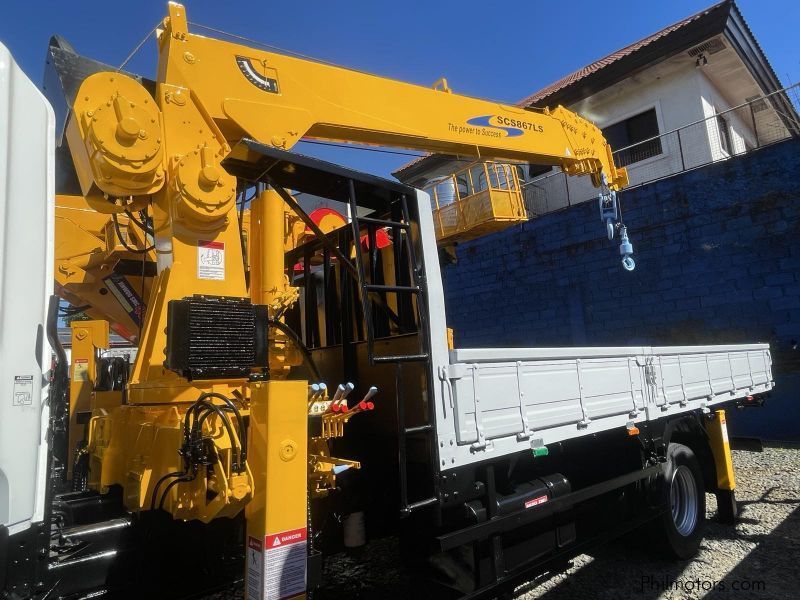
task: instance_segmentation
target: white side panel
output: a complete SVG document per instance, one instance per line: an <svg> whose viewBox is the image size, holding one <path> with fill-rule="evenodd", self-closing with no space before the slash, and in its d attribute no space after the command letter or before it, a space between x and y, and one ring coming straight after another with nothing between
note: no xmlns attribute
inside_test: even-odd
<svg viewBox="0 0 800 600"><path fill-rule="evenodd" d="M446 469L529 449L531 445L548 444L625 426L630 421L636 423L704 408L771 389L773 385L769 349L766 343L736 346L567 348L471 349L451 351L444 384L452 411L437 420L441 468Z"/></svg>
<svg viewBox="0 0 800 600"><path fill-rule="evenodd" d="M53 290L54 163L54 114L47 101L14 62L8 50L0 43L0 524L5 525L13 532L26 528L32 520L41 519L42 499L44 491L46 451L42 424L48 421L42 398L46 395L46 374L50 367L50 349L46 342L45 325L48 299Z"/></svg>
<svg viewBox="0 0 800 600"><path fill-rule="evenodd" d="M450 362L447 341L447 331L444 296L437 243L434 229L429 194L418 190L416 198L423 251L423 258L426 280L426 294L429 323L431 335L431 366L434 378L433 398L425 398L425 402L434 401L436 416L436 428L439 451L439 465L443 469L454 465L455 458L446 452L456 447L455 428L452 393L449 392L446 378L442 376Z"/></svg>

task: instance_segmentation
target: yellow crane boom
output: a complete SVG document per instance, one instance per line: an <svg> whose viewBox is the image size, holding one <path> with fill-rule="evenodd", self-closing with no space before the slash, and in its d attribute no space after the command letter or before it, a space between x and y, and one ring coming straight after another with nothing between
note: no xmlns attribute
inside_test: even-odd
<svg viewBox="0 0 800 600"><path fill-rule="evenodd" d="M229 140L244 136L288 150L303 138L309 138L397 147L434 152L557 165L570 174L590 174L596 187L600 187L603 173L611 190L627 185L626 171L615 166L609 145L595 125L561 106L539 112L451 93L444 80L436 90L302 58L298 58L189 33L183 7L172 3L159 42L158 80L190 88Z"/></svg>

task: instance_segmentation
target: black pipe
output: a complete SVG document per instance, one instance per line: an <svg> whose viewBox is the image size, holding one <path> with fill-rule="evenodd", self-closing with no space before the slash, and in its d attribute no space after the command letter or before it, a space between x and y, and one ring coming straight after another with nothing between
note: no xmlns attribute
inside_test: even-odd
<svg viewBox="0 0 800 600"><path fill-rule="evenodd" d="M162 510L168 494L171 489L176 485L183 482L187 482L192 481L196 477L193 475L187 475L175 480L171 481L166 487L160 501L158 506L159 510Z"/></svg>
<svg viewBox="0 0 800 600"><path fill-rule="evenodd" d="M296 333L285 324L274 319L269 319L269 325L281 331L291 339L304 356L307 364L312 372L312 374L316 381L321 381L322 379L319 369L317 367L309 350Z"/></svg>
<svg viewBox="0 0 800 600"><path fill-rule="evenodd" d="M231 441L232 449L234 446L234 441L233 428L223 408L208 402L203 401L204 406L209 407L208 411L204 413L196 420L195 427L199 436L204 422L209 415L213 412L217 414L226 430ZM237 472L242 473L245 469L243 455L243 450L240 444L236 449L237 462L234 466ZM239 437L241 442L242 432Z"/></svg>
<svg viewBox="0 0 800 600"><path fill-rule="evenodd" d="M59 306L60 300L58 296L52 295L49 300L46 328L46 332L48 341L56 356L56 363L54 373L54 378L60 376L67 377L67 359L65 351L58 336L58 330Z"/></svg>
<svg viewBox="0 0 800 600"><path fill-rule="evenodd" d="M245 431L244 422L242 415L230 399L220 394L213 392L206 392L198 398L198 402L202 401L207 405L211 405L224 411L226 407L216 407L216 405L210 402L205 402L207 398L218 398L224 401L227 405L229 410L233 413L236 418L236 422L239 433L239 473L244 469L244 464L247 459L247 432ZM202 427L208 413L199 418L199 427ZM231 445L233 445L233 436L231 436Z"/></svg>
<svg viewBox="0 0 800 600"><path fill-rule="evenodd" d="M224 402L234 414L237 420L239 435L239 439L241 447L241 461L243 464L246 460L247 454L247 446L246 433L243 416L231 399L219 393L211 392L205 392L197 400L204 400L207 398L218 398Z"/></svg>

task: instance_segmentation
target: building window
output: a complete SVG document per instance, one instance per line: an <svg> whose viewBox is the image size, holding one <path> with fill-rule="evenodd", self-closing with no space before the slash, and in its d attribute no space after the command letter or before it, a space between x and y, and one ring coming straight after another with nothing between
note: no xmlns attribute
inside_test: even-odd
<svg viewBox="0 0 800 600"><path fill-rule="evenodd" d="M604 136L614 150L615 161L618 166L626 166L662 154L662 146L661 139L657 137L660 132L655 107L602 129Z"/></svg>
<svg viewBox="0 0 800 600"><path fill-rule="evenodd" d="M722 114L716 113L716 119L719 137L720 145L723 151L730 155L732 146L729 125L727 119Z"/></svg>

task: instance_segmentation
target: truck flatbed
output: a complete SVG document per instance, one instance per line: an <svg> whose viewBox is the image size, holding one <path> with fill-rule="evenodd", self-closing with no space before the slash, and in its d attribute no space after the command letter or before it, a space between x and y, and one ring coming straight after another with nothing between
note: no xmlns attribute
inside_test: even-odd
<svg viewBox="0 0 800 600"><path fill-rule="evenodd" d="M439 370L441 393L437 427L443 470L483 460L491 455L499 456L621 427L632 426L663 417L701 409L768 391L773 387L770 352L767 344L709 346L455 349L449 352L450 364Z"/></svg>

